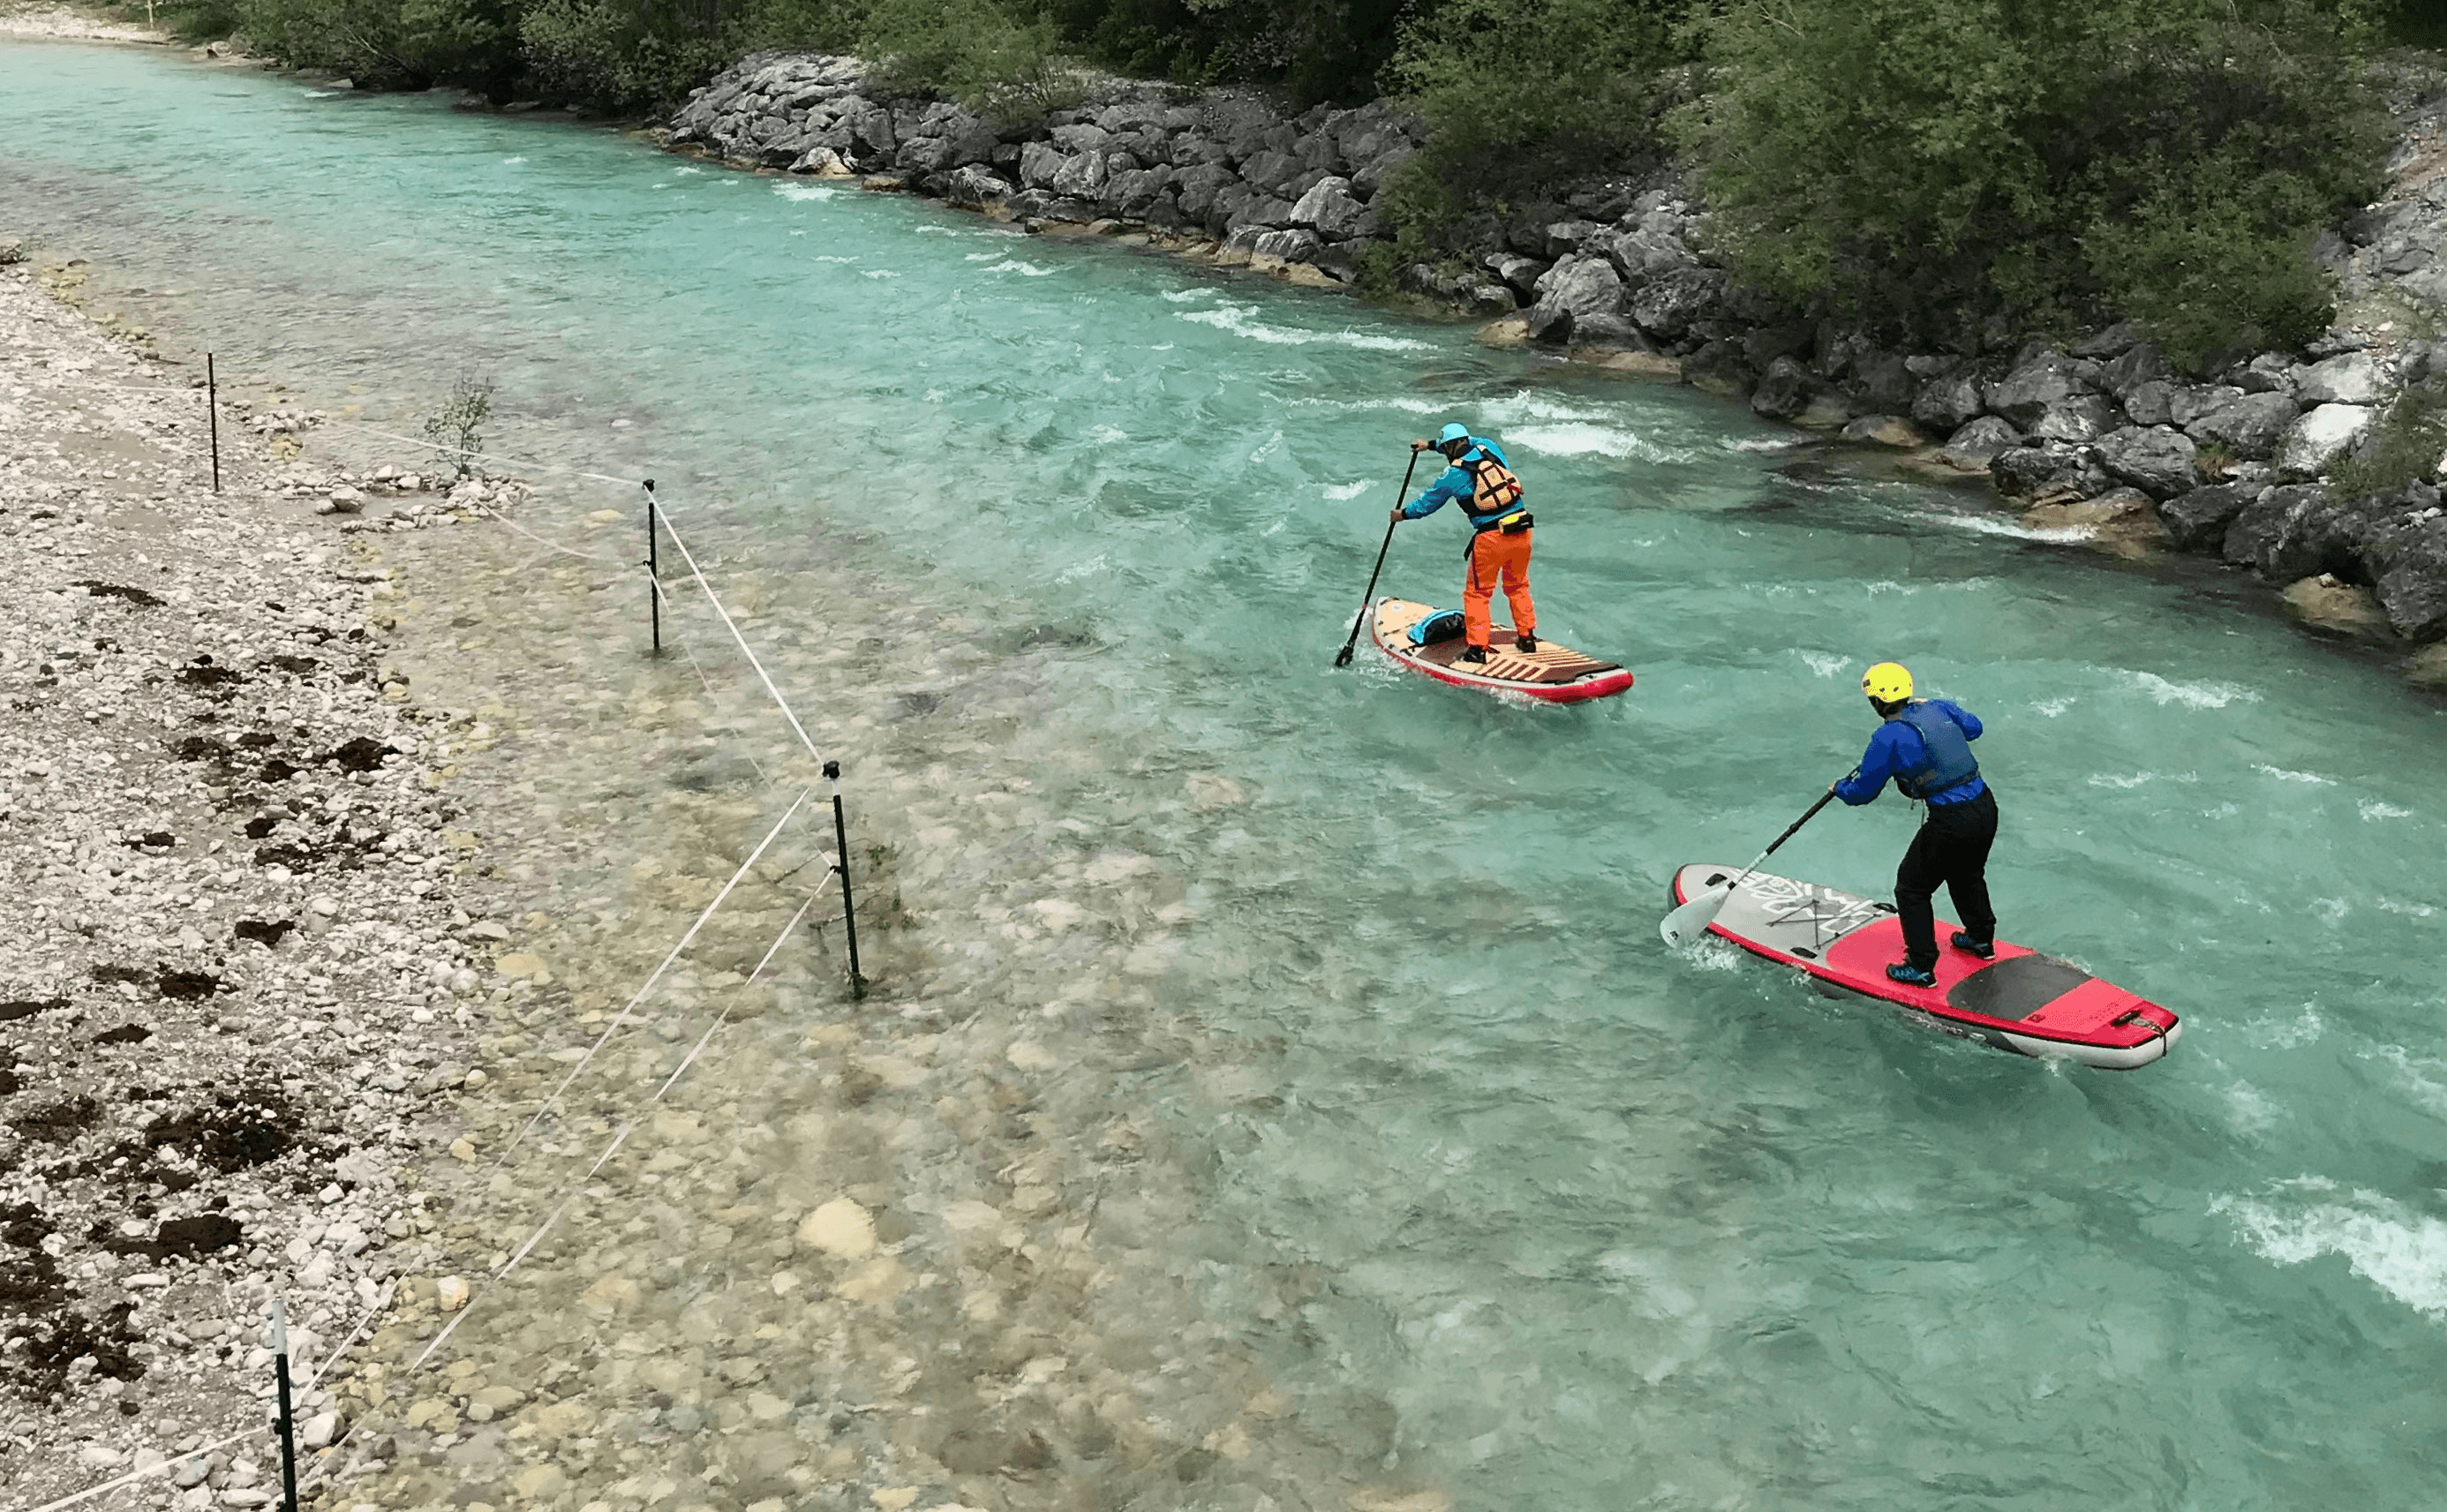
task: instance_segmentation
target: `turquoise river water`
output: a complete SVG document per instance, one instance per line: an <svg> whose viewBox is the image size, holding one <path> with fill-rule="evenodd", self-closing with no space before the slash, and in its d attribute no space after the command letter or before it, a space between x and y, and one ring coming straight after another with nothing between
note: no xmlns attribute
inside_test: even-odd
<svg viewBox="0 0 2447 1512"><path fill-rule="evenodd" d="M779 675L905 773L912 803L986 771L1031 773L1043 817L1129 854L1174 925L1063 968L1152 983L1153 1011L1257 1053L1224 1072L1100 1073L1072 1094L1163 1118L1186 1220L1135 1240L1361 1476L1434 1488L1461 1508L2447 1506L2447 724L2391 676L2276 623L2258 591L2197 563L2129 567L2018 530L1985 500L1849 468L1689 389L1610 381L1319 294L1096 242L1034 238L927 203L692 163L617 133L350 94L124 49L0 47L0 226L104 267L158 330L306 398L406 430L460 370L497 384L501 449L625 477L653 473L700 553L752 575ZM1869 728L1856 676L1889 656L1988 722L1980 752L2005 814L1991 878L2005 930L2174 1007L2187 1033L2172 1059L2132 1074L2069 1071L1930 1035L1717 948L1677 956L1654 931L1678 863L1744 860L1855 760ZM1542 629L1637 670L1630 695L1577 711L1505 706L1396 674L1372 656L1333 671L1412 437L1451 417L1505 440L1535 495ZM1027 860L966 856L961 824L900 823L873 786L864 812L902 848L901 899L938 957L993 962L1034 936L987 901ZM1895 800L1823 815L1778 857L1784 871L1874 894L1888 885L1913 815ZM1452 602L1461 529L1444 516L1398 534L1384 589ZM568 537L634 493L580 482L547 485L524 523ZM742 691L730 711L742 748L786 758L790 741ZM1051 987L1041 1023L1063 1057L1099 1030ZM629 589L599 645L569 655L630 664L637 625ZM945 654L908 642L914 605L970 633ZM1303 1276L1290 1305L1249 1276Z"/></svg>

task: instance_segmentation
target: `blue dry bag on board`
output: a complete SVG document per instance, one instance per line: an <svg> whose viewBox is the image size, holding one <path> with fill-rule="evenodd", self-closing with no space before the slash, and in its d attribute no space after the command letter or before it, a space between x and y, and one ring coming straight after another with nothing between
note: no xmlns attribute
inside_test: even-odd
<svg viewBox="0 0 2447 1512"><path fill-rule="evenodd" d="M1432 612L1413 624L1408 632L1409 640L1415 646L1424 647L1461 636L1467 632L1463 611L1449 609Z"/></svg>

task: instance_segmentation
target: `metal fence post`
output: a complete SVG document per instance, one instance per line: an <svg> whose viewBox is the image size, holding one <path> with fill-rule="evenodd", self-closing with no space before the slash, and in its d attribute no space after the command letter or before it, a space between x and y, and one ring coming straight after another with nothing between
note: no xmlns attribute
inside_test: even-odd
<svg viewBox="0 0 2447 1512"><path fill-rule="evenodd" d="M660 596L658 571L658 541L657 510L654 480L649 479L642 481L646 496L646 523L649 552L647 561L650 578L649 593L654 655L659 656L661 649L659 619Z"/></svg>
<svg viewBox="0 0 2447 1512"><path fill-rule="evenodd" d="M861 971L855 925L854 903L846 838L844 803L839 782L841 767L839 761L825 761L822 772L831 784L831 797L836 834L838 864L835 868L841 879L844 908L844 922L851 989L854 999L863 999L866 986Z"/></svg>
<svg viewBox="0 0 2447 1512"><path fill-rule="evenodd" d="M277 1432L281 1449L285 1512L298 1512L291 1376L284 1302L276 1295L270 1304L277 1394Z"/></svg>
<svg viewBox="0 0 2447 1512"><path fill-rule="evenodd" d="M218 438L217 379L214 364L214 354L208 351L207 357L208 426L210 437L212 479L213 491L217 494L221 490Z"/></svg>

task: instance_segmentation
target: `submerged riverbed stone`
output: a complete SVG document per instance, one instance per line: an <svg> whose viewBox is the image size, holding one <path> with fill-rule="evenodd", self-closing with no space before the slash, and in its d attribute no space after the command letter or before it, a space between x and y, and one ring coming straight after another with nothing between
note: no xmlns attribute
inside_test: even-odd
<svg viewBox="0 0 2447 1512"><path fill-rule="evenodd" d="M2369 640L2382 641L2395 639L2390 620L2370 587L2346 582L2328 573L2289 583L2281 595L2281 602L2288 617L2313 631Z"/></svg>

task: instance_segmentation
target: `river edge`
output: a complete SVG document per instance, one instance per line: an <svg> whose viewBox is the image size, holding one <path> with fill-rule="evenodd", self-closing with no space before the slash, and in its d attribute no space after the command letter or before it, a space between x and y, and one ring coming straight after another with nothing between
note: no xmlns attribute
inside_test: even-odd
<svg viewBox="0 0 2447 1512"><path fill-rule="evenodd" d="M1072 1506L1093 1497L1439 1512L1450 1499L1319 1428L1256 1360L1245 1321L1211 1322L1164 1238L1195 1227L1194 1181L1163 1120L1105 1084L1248 1057L1160 1006L1158 989L1192 911L1151 859L1110 845L1012 878L996 930L1036 959L1036 977L981 976L898 898L895 874L920 879L970 855L936 819L1074 839L1078 826L971 749L966 799L928 801L925 768L897 768L871 715L809 720L820 739L848 738L854 794L892 792L901 809L853 807L868 969L882 992L859 1010L839 992L837 934L749 987L793 898L755 873L657 998L679 1009L628 1018L646 1044L615 1043L605 1066L656 1080L690 1048L718 999L765 1037L756 1052L804 1060L785 1131L729 1104L654 1113L579 1203L610 1220L676 1170L707 1191L663 1251L769 1255L728 1305L753 1310L705 1354L644 1341L683 1324L704 1285L542 1245L495 1297L484 1281L535 1234L541 1180L487 1170L544 1091L612 1014L780 807L742 791L756 756L688 773L655 816L681 864L571 871L561 817L638 796L630 757L576 763L553 715L566 670L522 626L525 684L465 654L523 584L574 648L637 639L635 608L609 609L592 568L544 575L536 537L426 528L484 518L476 500L383 482L344 425L288 405L230 403L222 434L228 501L245 476L260 509L230 517L250 533L270 518L346 541L359 629L382 664L359 682L401 720L432 710L440 730L402 785L453 806L440 860L459 909L429 944L464 963L423 987L449 1012L361 1057L404 1067L399 1096L430 1099L433 1112L382 1158L401 1200L387 1211L262 1218L289 1259L396 1289L349 1315L365 1332L308 1404L333 1445L308 1453L317 1504L723 1505L744 1485L840 1506ZM64 1412L24 1422L41 1490L64 1495L143 1468L153 1505L250 1505L273 1499L277 1460L211 1446L252 1415L208 1355L175 1412L114 1421L123 1393L79 1390ZM761 694L730 699L694 666L630 664L631 683L597 692L616 719L673 714L659 744L699 745L708 726L784 765ZM858 1178L787 1175L784 1200L758 1200L718 1174L778 1135L859 1163ZM161 382L157 338L106 312L61 326L121 369ZM559 1156L638 1111L608 1092L583 1120L547 1122L529 1149ZM238 1293L173 1289L239 1340L231 1314L289 1278L270 1272ZM1247 798L1227 776L1190 773L1191 802L1224 816ZM1277 1332L1316 1279L1291 1273L1260 1281ZM340 1330L301 1308L301 1354L332 1349ZM430 1371L412 1369L438 1328L467 1319ZM49 293L75 303L87 269L51 269ZM754 636L770 597L750 584L738 616ZM757 1446L745 1464L711 1435L746 1429ZM848 672L824 698L879 690L875 678ZM157 398L193 431L193 391ZM585 917L608 882L625 911ZM311 1015L274 1032L311 1036Z"/></svg>

